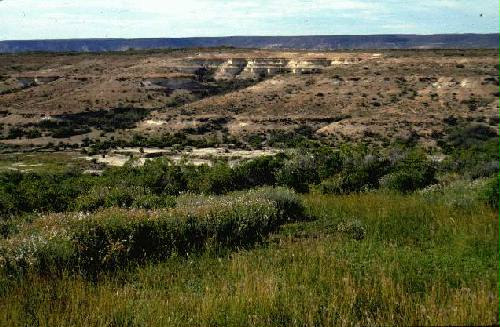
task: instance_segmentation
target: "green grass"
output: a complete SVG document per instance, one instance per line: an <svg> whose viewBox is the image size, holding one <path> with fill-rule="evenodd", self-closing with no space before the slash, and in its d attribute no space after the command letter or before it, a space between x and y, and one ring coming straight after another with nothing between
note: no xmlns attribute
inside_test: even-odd
<svg viewBox="0 0 500 327"><path fill-rule="evenodd" d="M48 152L46 153L40 152L34 153L22 153L0 154L0 172L12 170L27 171L39 173L54 173L63 172L75 168L82 170L88 169L90 166L90 162L84 159L81 159L82 155L76 152Z"/></svg>
<svg viewBox="0 0 500 327"><path fill-rule="evenodd" d="M98 280L90 281L78 275L68 274L58 278L29 275L20 280L4 277L0 283L0 325L11 326L300 326L363 325L482 325L498 323L498 213L477 201L461 207L442 201L431 201L425 194L401 195L377 193L342 196L306 195L304 199L310 212L317 220L286 224L266 241L252 248L220 253L202 253L186 257L175 255L159 263L151 263L101 275Z"/></svg>

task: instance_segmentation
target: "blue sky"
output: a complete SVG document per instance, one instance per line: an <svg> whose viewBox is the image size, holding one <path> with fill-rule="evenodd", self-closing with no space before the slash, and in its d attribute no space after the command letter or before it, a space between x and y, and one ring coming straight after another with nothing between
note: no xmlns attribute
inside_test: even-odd
<svg viewBox="0 0 500 327"><path fill-rule="evenodd" d="M453 33L499 33L499 0L430 0L408 1L384 0L201 0L71 0L0 0L0 40L26 39L93 38L122 37L126 38L149 37L227 36L232 35L311 35L334 34L386 34L397 33L414 34Z"/></svg>

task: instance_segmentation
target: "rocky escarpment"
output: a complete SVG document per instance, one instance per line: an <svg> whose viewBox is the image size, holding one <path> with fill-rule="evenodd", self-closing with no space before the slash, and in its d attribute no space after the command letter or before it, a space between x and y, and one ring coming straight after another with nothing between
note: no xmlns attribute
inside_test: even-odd
<svg viewBox="0 0 500 327"><path fill-rule="evenodd" d="M169 94L176 90L184 90L195 93L199 93L206 90L206 86L201 81L218 80L216 81L237 79L254 80L274 76L280 74L291 74L295 75L320 73L329 67L337 65L350 65L360 63L370 59L378 58L380 56L376 54L369 57L340 56L329 58L324 57L314 58L287 58L273 57L269 58L265 57L257 58L236 57L228 58L192 58L185 60L171 63L167 66L163 67L167 73L163 76L157 76L149 78L143 78L140 86L147 90L161 90L165 91Z"/></svg>
<svg viewBox="0 0 500 327"><path fill-rule="evenodd" d="M211 54L201 53L194 57L180 58L168 60L147 61L145 65L137 66L121 71L119 75L114 75L108 81L113 81L120 83L129 88L139 84L141 90L148 91L159 91L167 95L177 90L184 90L194 93L204 93L208 87L202 83L213 81L224 81L236 79L249 80L255 80L282 74L317 74L332 66L341 65L352 65L379 58L381 54L350 54L346 53L320 57L313 54L283 53L281 57L271 57L266 54L257 53L250 56L241 57L230 54ZM76 83L73 87L82 87L77 83L93 83L97 81L104 81L96 76L83 76L77 71L72 70L71 65L67 65L58 70L51 69L41 72L34 71L22 74L13 74L0 84L0 94L15 92L25 88L40 86L57 81L64 83ZM108 89L114 86L108 84Z"/></svg>
<svg viewBox="0 0 500 327"><path fill-rule="evenodd" d="M307 74L320 73L326 68L337 65L355 64L363 62L367 60L380 57L372 55L371 57L362 57L340 56L328 58L227 58L201 58L191 59L183 65L170 67L173 71L184 73L193 73L208 72L212 73L215 79L231 79L235 78L252 79L260 78L282 74Z"/></svg>

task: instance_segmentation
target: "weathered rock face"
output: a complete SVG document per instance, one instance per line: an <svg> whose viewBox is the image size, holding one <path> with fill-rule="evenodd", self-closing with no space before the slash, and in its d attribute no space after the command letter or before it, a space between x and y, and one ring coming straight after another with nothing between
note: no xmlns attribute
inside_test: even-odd
<svg viewBox="0 0 500 327"><path fill-rule="evenodd" d="M255 78L270 76L283 73L300 74L306 74L319 73L326 68L338 64L355 64L364 60L361 58L312 58L300 59L278 58L238 58L218 59L208 58L206 59L198 58L191 61L194 66L185 66L177 70L187 73L195 71L201 68L207 68L215 71L214 78L219 79L248 78L254 79Z"/></svg>
<svg viewBox="0 0 500 327"><path fill-rule="evenodd" d="M214 76L217 79L231 79L240 74L244 70L247 65L247 60L243 58L232 58L227 60L216 68L216 72Z"/></svg>
<svg viewBox="0 0 500 327"><path fill-rule="evenodd" d="M202 81L206 81L210 79L221 80L244 79L255 79L263 78L280 74L313 74L320 73L325 69L334 65L343 65L359 63L372 58L364 57L357 57L342 55L327 57L294 56L290 55L287 57L229 57L199 57L176 60L162 66L162 68L167 75L156 78L146 77L137 77L142 80L141 86L150 90L170 90L185 89L193 92L200 87L195 84ZM184 75L186 78L173 78L168 74L175 74Z"/></svg>

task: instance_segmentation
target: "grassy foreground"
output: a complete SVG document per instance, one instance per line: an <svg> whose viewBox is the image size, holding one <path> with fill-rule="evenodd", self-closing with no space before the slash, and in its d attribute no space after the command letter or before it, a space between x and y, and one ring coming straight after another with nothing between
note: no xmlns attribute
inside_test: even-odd
<svg viewBox="0 0 500 327"><path fill-rule="evenodd" d="M286 224L265 242L251 249L214 254L205 252L190 256L173 256L159 263L152 263L100 275L96 282L71 273L56 278L30 274L19 281L3 277L0 298L0 326L297 326L362 325L481 325L498 323L498 217L496 212L478 201L453 202L448 199L423 194L401 195L378 193L366 193L346 196L306 195L304 199L310 214L317 220Z"/></svg>

